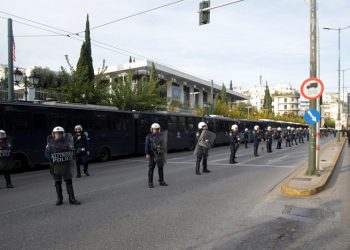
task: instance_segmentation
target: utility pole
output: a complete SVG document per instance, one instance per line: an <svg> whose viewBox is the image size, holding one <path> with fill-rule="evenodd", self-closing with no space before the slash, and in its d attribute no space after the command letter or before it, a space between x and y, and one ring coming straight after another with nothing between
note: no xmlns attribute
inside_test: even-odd
<svg viewBox="0 0 350 250"><path fill-rule="evenodd" d="M316 0L310 0L310 78L317 78L317 19ZM308 148L308 168L306 174L309 175L315 175L316 171L316 125L309 125L310 131L310 138ZM316 100L310 100L309 109L317 109Z"/></svg>
<svg viewBox="0 0 350 250"><path fill-rule="evenodd" d="M12 19L9 18L8 21L8 99L9 101L13 101L14 99L14 88L13 69L13 38L12 23Z"/></svg>
<svg viewBox="0 0 350 250"><path fill-rule="evenodd" d="M213 89L213 80L211 80L211 111L212 115L214 111L214 104Z"/></svg>

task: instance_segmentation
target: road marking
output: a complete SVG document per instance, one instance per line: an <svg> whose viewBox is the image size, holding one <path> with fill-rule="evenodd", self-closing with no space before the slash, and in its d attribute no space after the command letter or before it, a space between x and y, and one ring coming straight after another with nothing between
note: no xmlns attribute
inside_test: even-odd
<svg viewBox="0 0 350 250"><path fill-rule="evenodd" d="M298 165L292 166L276 165L258 164L248 164L240 163L238 162L237 164L221 163L215 163L212 165L217 166L226 166L241 167L239 166L248 167L263 167L280 168L293 168L297 166ZM169 164L191 164L195 162L184 161L182 162L166 162ZM214 162L208 162L210 164Z"/></svg>

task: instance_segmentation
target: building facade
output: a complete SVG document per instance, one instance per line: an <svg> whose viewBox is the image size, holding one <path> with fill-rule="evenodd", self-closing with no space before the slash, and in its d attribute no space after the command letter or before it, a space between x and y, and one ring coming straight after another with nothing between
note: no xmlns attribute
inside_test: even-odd
<svg viewBox="0 0 350 250"><path fill-rule="evenodd" d="M168 101L168 107L172 105L178 106L180 111L189 111L198 108L203 108L208 107L212 100L214 104L221 90L222 86L211 82L163 65L156 63L154 63L157 75L161 85L165 85L166 89L162 96L166 97ZM143 60L110 67L105 73L105 76L111 80L118 77L124 77L130 70L134 75L134 84L137 84L137 82L142 76L149 75L153 62L147 60ZM227 88L227 95L229 103L231 104L241 100L247 100L247 96Z"/></svg>

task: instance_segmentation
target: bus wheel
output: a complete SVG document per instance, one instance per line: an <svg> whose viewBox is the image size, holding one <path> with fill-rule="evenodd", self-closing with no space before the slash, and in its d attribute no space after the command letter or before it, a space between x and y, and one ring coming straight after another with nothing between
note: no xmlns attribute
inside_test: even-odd
<svg viewBox="0 0 350 250"><path fill-rule="evenodd" d="M13 168L16 172L17 171L21 170L22 171L27 169L28 167L28 163L27 158L23 155L14 155L13 158Z"/></svg>
<svg viewBox="0 0 350 250"><path fill-rule="evenodd" d="M191 150L192 152L195 148L195 144L192 140L189 147L190 152Z"/></svg>
<svg viewBox="0 0 350 250"><path fill-rule="evenodd" d="M110 151L108 148L105 147L101 149L99 156L99 160L103 162L110 160L111 156Z"/></svg>

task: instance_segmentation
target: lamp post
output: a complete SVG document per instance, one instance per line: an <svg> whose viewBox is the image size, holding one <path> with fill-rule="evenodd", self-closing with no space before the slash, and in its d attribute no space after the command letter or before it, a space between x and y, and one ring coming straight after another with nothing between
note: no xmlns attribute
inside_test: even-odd
<svg viewBox="0 0 350 250"><path fill-rule="evenodd" d="M33 73L27 78L17 67L16 70L14 72L14 80L16 85L21 87L25 87L25 101L27 101L28 91L28 87L31 87L37 85L39 81L39 77L34 73ZM28 83L27 79L29 79L29 85ZM23 83L22 81L23 79Z"/></svg>
<svg viewBox="0 0 350 250"><path fill-rule="evenodd" d="M341 27L337 28L324 27L323 29L328 30L334 30L338 31L338 100L339 98L338 107L338 112L337 116L338 130L341 128L339 128L340 122L340 79L341 63L340 45L341 45L340 41L340 37L341 31L346 29L350 28L350 26L345 26L347 27L339 28ZM337 141L340 142L340 131L338 131L337 136Z"/></svg>

